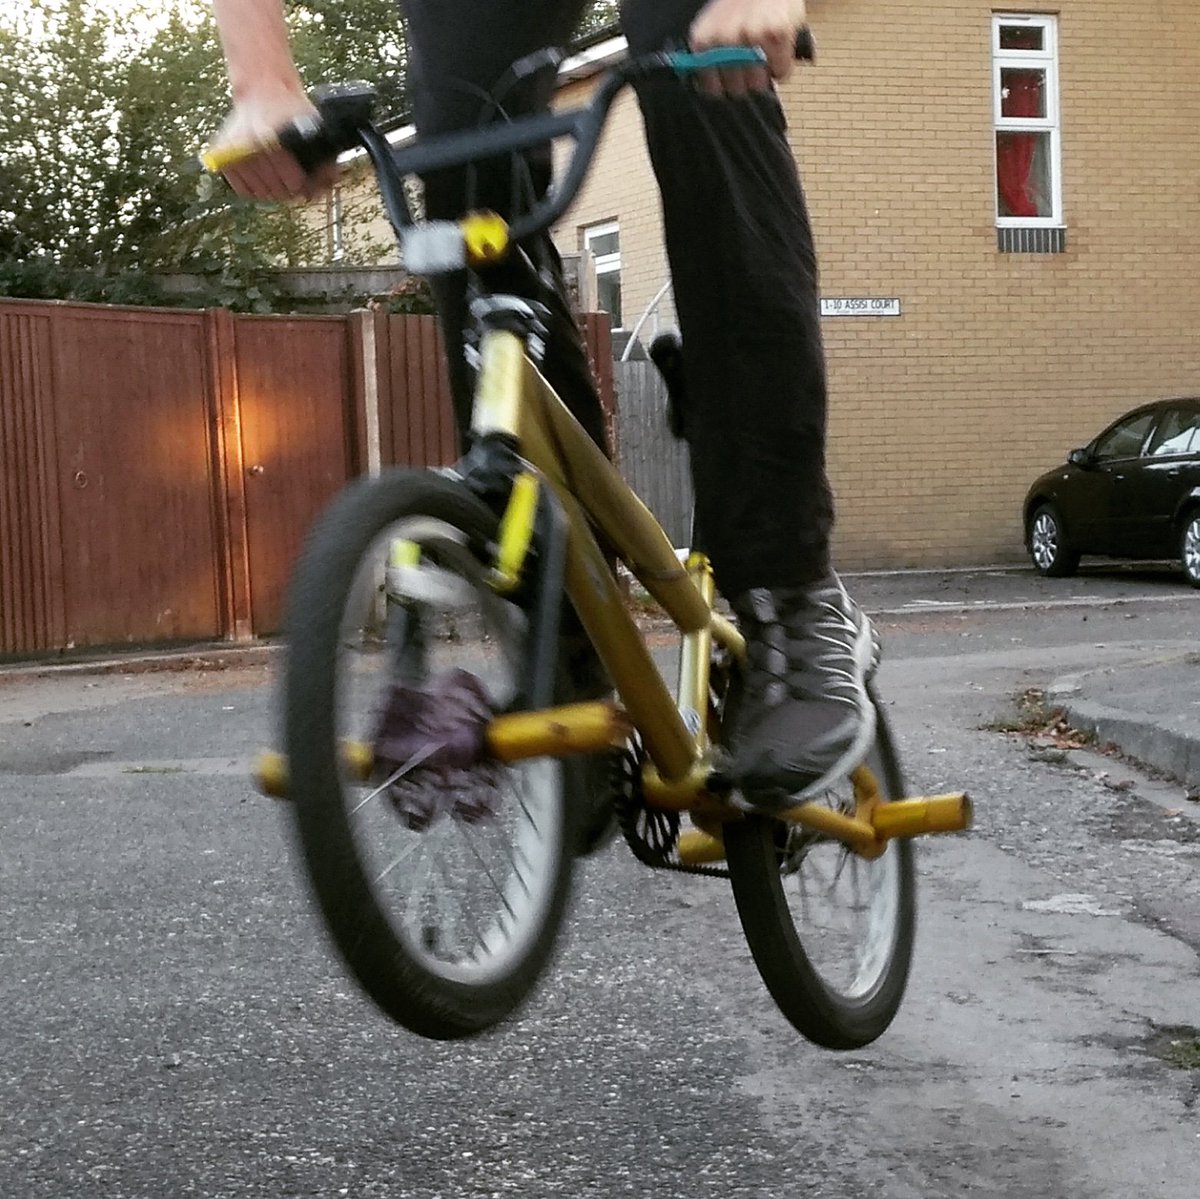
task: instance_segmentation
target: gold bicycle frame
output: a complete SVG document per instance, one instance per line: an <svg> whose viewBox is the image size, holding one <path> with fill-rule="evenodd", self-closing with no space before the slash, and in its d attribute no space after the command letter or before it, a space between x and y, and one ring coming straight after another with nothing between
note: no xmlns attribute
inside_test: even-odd
<svg viewBox="0 0 1200 1199"><path fill-rule="evenodd" d="M711 651L714 641L737 660L745 660L746 644L736 627L716 611L713 575L706 556L694 553L682 564L663 529L550 387L527 352L525 336L493 326L483 333L471 424L472 434L510 437L534 471L518 474L501 523L492 583L500 593L516 586L532 539L540 485L551 486L567 521L565 588L624 705L595 702L495 716L485 732L487 749L498 760L597 752L622 745L636 728L647 753L641 781L644 800L650 807L691 812L697 827L680 838L677 852L683 862L718 861L724 856L720 824L742 814L709 788L713 773L709 736ZM971 804L964 794L884 801L872 771L863 763L852 772L855 806L853 815L816 803L802 803L778 813L781 818L838 839L864 857L878 856L889 838L964 829L971 823ZM511 249L510 230L497 214L477 211L462 220L453 236L442 223L413 226L403 220L405 252L424 246L428 262L447 270L498 263ZM678 695L672 698L622 597L593 527L670 617L683 636ZM278 754L259 758L259 785L267 794L286 795L289 766ZM373 770L373 750L364 743L342 744L344 767L365 780ZM466 261L437 257L457 243Z"/></svg>
<svg viewBox="0 0 1200 1199"><path fill-rule="evenodd" d="M708 687L709 646L713 637L735 654L744 654L744 641L735 627L712 609L712 587L704 585L708 565L698 556L684 566L660 525L566 408L527 355L520 335L492 330L484 337L472 425L475 434L504 434L514 438L522 455L554 491L568 521L566 589L661 779L668 785L686 780L700 760L704 746ZM592 523L685 636L679 704L671 697L630 614L592 529Z"/></svg>
<svg viewBox="0 0 1200 1199"><path fill-rule="evenodd" d="M567 519L566 588L581 621L615 685L622 705L594 701L495 716L485 732L489 753L500 760L599 752L622 745L636 728L647 752L641 783L647 806L691 814L697 827L681 834L677 850L681 863L696 864L724 859L721 824L743 814L708 786L713 773L709 726L709 674L713 642L744 661L746 645L737 628L714 609L715 585L707 557L694 553L682 564L664 531L552 390L526 352L524 339L511 331L489 330L484 334L472 422L475 435L502 434L515 440L520 454L535 470L518 475L501 523L492 583L502 592L516 585L532 538L539 486L551 486ZM863 857L879 856L890 838L962 830L971 824L971 801L963 794L884 801L872 772L864 763L852 773L855 813L842 812L820 803L802 803L779 813L779 817L839 840ZM677 626L682 635L678 696L672 698L628 609L592 529L593 525ZM281 798L288 793L288 764L280 754L261 755L255 770L261 791ZM341 748L344 769L365 782L374 768L372 747L362 742L344 742Z"/></svg>
<svg viewBox="0 0 1200 1199"><path fill-rule="evenodd" d="M514 438L519 453L554 491L568 521L566 584L571 601L613 681L631 724L640 732L648 757L642 781L645 800L651 806L698 813L720 820L736 817L737 811L706 790L711 768L708 736L710 655L713 641L738 658L745 658L745 642L734 625L714 610L715 589L708 559L697 553L682 564L661 526L563 404L528 356L522 337L510 331L488 330L483 339L471 430L477 435L500 434ZM965 794L882 802L872 773L863 765L853 775L857 811L852 816L809 802L780 813L783 817L837 838L867 857L879 853L889 837L965 829L971 821L970 803ZM593 525L683 634L678 696L673 700L624 601L595 535ZM545 711L539 735L537 713L497 718L488 737L500 757L522 756L564 745L572 724L597 730L594 748L627 725L597 720L597 704L583 704ZM528 545L534 513L524 487L505 519L520 511L516 543ZM719 824L687 851L692 860L718 860L720 845Z"/></svg>

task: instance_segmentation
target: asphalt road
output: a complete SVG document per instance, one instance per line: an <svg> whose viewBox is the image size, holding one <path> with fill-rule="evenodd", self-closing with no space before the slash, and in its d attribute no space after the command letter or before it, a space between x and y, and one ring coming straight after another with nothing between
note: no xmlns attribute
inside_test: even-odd
<svg viewBox="0 0 1200 1199"><path fill-rule="evenodd" d="M882 627L888 656L880 678L914 792L967 788L977 801L977 829L923 848L918 954L907 1000L890 1032L868 1050L835 1056L804 1043L776 1013L752 968L725 883L646 871L619 846L581 867L569 936L552 973L519 1020L471 1044L433 1045L392 1026L358 995L330 955L292 861L283 805L254 794L245 781L246 760L272 736L269 665L212 672L0 677L0 1012L0 1197L187 1196L684 1196L1109 1199L1193 1199L1200 1170L1200 822L1180 790L1105 760L1002 732L1017 693L1090 665L1194 641L1197 597L1168 572L1112 571L1049 584L1022 573L891 576L853 580Z"/></svg>

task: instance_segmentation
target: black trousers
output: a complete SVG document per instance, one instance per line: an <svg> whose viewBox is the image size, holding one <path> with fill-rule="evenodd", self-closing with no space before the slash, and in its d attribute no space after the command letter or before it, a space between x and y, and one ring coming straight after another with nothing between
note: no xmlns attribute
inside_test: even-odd
<svg viewBox="0 0 1200 1199"><path fill-rule="evenodd" d="M750 588L800 586L826 574L833 507L825 469L826 381L819 321L816 260L806 208L780 105L774 93L733 100L705 97L688 83L665 75L643 81L638 90L649 150L662 196L667 249L684 345L688 434L696 497L697 546L710 554L721 593L732 599ZM544 47L566 43L584 6L582 0L400 0L409 26L414 117L420 134L435 134L478 124L498 83L504 115L545 110L553 92L552 69L509 87L511 63ZM559 285L551 298L533 271L508 263L488 275L493 289L539 298L553 309L544 371L549 381L598 444L605 444L600 410L582 341ZM452 219L478 205L509 213L514 203L512 166L497 161L477 170L437 172L424 180L428 215ZM684 36L704 0L626 0L621 19L633 53L647 53ZM438 279L434 290L447 338L453 396L460 428L466 429L471 405L471 377L461 351L465 318L465 278ZM550 179L549 153L531 156L525 176L534 190L544 190ZM558 260L547 235L530 253L556 270Z"/></svg>

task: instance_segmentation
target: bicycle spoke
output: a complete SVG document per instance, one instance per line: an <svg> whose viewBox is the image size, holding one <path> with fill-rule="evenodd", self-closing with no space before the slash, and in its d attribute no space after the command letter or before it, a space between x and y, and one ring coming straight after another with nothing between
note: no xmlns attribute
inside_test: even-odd
<svg viewBox="0 0 1200 1199"><path fill-rule="evenodd" d="M844 848L840 851L838 863L832 878L831 887L836 886L844 871L847 863L852 856L852 852L847 848Z"/></svg>
<svg viewBox="0 0 1200 1199"><path fill-rule="evenodd" d="M390 860L386 866L373 875L373 880L376 884L381 883L397 868L415 853L419 855L423 852L424 844L420 837L415 837L402 847L396 855Z"/></svg>
<svg viewBox="0 0 1200 1199"><path fill-rule="evenodd" d="M373 799L377 797L414 769L434 752L437 747L429 747L414 756L380 785L372 791L350 810L350 815L355 815Z"/></svg>
<svg viewBox="0 0 1200 1199"><path fill-rule="evenodd" d="M438 857L437 867L447 887L435 891L435 903L440 901L444 910L449 911L449 897L456 894L458 888L455 880L450 877L442 860ZM459 919L454 922L457 926L461 921L468 924L473 935L473 942L478 942L482 948L488 948L483 935L479 930L478 924L472 915L465 911L464 906L460 900L453 909Z"/></svg>
<svg viewBox="0 0 1200 1199"><path fill-rule="evenodd" d="M526 770L518 768L514 773L515 778L514 791L518 805L526 820L535 833L540 833L535 820L526 803L528 779Z"/></svg>
<svg viewBox="0 0 1200 1199"><path fill-rule="evenodd" d="M806 881L802 867L792 876L795 880L796 888L800 902L802 922L806 925L810 923L810 919L808 907L808 898Z"/></svg>
<svg viewBox="0 0 1200 1199"><path fill-rule="evenodd" d="M818 846L817 852L813 852L806 856L805 862L810 876L816 885L818 893L828 895L831 887L830 878L830 872L825 869L823 856L820 850L824 847Z"/></svg>
<svg viewBox="0 0 1200 1199"><path fill-rule="evenodd" d="M526 867L531 866L532 862L521 846L520 837L506 837L501 843L501 850L507 863L511 867L512 873L528 897L533 893L524 875L522 864ZM517 857L521 859L520 864Z"/></svg>
<svg viewBox="0 0 1200 1199"><path fill-rule="evenodd" d="M418 864L422 869L419 874L414 875L414 884L409 893L405 908L405 922L412 925L414 915L419 916L419 911L414 911L419 905L421 893L418 883L423 882L429 871L429 867L426 855L427 844L423 838L417 840Z"/></svg>
<svg viewBox="0 0 1200 1199"><path fill-rule="evenodd" d="M504 889L497 883L495 878L479 851L466 827L459 822L454 822L459 824L462 838L480 865L488 879L510 915L515 920L517 915L509 901Z"/></svg>

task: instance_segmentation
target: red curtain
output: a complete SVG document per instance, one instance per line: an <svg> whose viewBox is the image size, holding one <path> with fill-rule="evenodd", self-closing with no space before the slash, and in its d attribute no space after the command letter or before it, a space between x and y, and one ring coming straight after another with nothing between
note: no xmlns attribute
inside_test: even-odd
<svg viewBox="0 0 1200 1199"><path fill-rule="evenodd" d="M997 135L997 175L1000 198L1008 216L1021 217L1036 217L1040 215L1037 195L1032 173L1039 135L1032 133L1005 133ZM1002 114L1007 117L1040 117L1044 115L1042 92L1045 75L1037 69L1026 71L1005 71L1001 77L1007 94L1002 101Z"/></svg>
<svg viewBox="0 0 1200 1199"><path fill-rule="evenodd" d="M1041 28L1022 29L1014 26L1005 26L1002 31L1000 44L1002 50L1026 50L1039 51L1043 49L1043 33Z"/></svg>

